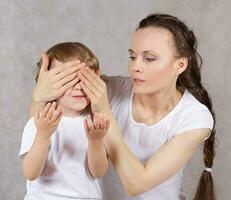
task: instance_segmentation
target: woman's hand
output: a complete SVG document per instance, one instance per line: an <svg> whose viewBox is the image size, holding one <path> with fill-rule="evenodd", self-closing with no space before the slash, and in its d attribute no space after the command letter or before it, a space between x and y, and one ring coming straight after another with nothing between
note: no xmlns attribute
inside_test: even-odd
<svg viewBox="0 0 231 200"><path fill-rule="evenodd" d="M107 95L107 91L105 82L92 70L88 68L84 68L86 69L81 70L79 74L80 84L83 90L86 94L90 100L91 104L91 108L93 113L108 113L110 112L110 108Z"/></svg>
<svg viewBox="0 0 231 200"><path fill-rule="evenodd" d="M47 103L47 104L40 113L38 111L35 117L35 123L37 130L37 135L41 138L45 139L49 139L54 131L57 129L59 123L62 116L62 113L61 106L57 106L57 109L56 106L56 102L51 103Z"/></svg>
<svg viewBox="0 0 231 200"><path fill-rule="evenodd" d="M98 140L103 138L107 133L109 126L110 121L109 120L104 114L99 113L95 113L93 116L93 120L91 116L92 115L88 115L86 119L84 121L84 125L88 139L92 141Z"/></svg>
<svg viewBox="0 0 231 200"><path fill-rule="evenodd" d="M86 64L82 63L78 60L77 60L63 64L52 69L48 71L49 61L48 57L46 54L42 54L42 65L40 70L37 84L33 91L33 102L38 103L47 102L56 99L62 95L65 91L73 86L79 81L77 77L78 73L79 70L86 66Z"/></svg>

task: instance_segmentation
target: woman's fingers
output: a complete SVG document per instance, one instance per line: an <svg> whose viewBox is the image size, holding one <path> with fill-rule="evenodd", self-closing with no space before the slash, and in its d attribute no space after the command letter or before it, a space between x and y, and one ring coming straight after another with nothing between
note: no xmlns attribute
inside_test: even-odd
<svg viewBox="0 0 231 200"><path fill-rule="evenodd" d="M94 81L98 83L100 85L102 86L100 87L104 87L105 83L100 77L98 74L97 74L92 70L88 67L86 67L85 70L82 70L87 72L85 73L89 80L90 77L92 81L93 78L94 80Z"/></svg>
<svg viewBox="0 0 231 200"><path fill-rule="evenodd" d="M47 71L48 69L49 64L49 60L47 54L43 53L41 55L42 63L41 68L39 74L39 75Z"/></svg>
<svg viewBox="0 0 231 200"><path fill-rule="evenodd" d="M71 74L65 77L59 81L57 83L57 87L59 88L68 83L76 78L79 79L77 76L77 73L72 73L74 74Z"/></svg>
<svg viewBox="0 0 231 200"><path fill-rule="evenodd" d="M69 75L74 74L77 76L80 70L84 68L85 66L86 68L86 64L84 63L80 63L79 65L75 65L67 68L68 67L61 66L59 67L63 70L59 73L54 75L56 75L56 81L58 81Z"/></svg>
<svg viewBox="0 0 231 200"><path fill-rule="evenodd" d="M58 75L59 78L61 78L70 73L72 73L79 70L85 66L87 65L84 63L82 63L78 60L74 60L76 61L67 62L63 64L61 64L50 70L50 73L53 75Z"/></svg>
<svg viewBox="0 0 231 200"><path fill-rule="evenodd" d="M60 88L58 92L59 96L60 96L67 90L75 85L79 80L79 78L74 78L73 80L65 84Z"/></svg>
<svg viewBox="0 0 231 200"><path fill-rule="evenodd" d="M90 85L94 88L96 89L100 86L101 86L96 80L94 77L89 74L90 69L89 71L88 69L88 71L84 69L85 70L81 70L80 73L81 80L82 78L86 83L86 84Z"/></svg>
<svg viewBox="0 0 231 200"><path fill-rule="evenodd" d="M95 96L94 92L91 92L93 91L89 89L85 83L86 82L80 81L80 83L79 83L84 92L91 101L95 98Z"/></svg>
<svg viewBox="0 0 231 200"><path fill-rule="evenodd" d="M83 81L85 85L85 86L90 90L92 94L96 95L98 90L100 90L99 86L98 84L93 82L93 80L91 80L87 79L83 72L80 72L79 77L82 83Z"/></svg>

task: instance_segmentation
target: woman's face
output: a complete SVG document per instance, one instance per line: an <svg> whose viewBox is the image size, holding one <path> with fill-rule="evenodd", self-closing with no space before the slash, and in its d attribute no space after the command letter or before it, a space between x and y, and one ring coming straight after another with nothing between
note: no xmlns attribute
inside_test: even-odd
<svg viewBox="0 0 231 200"><path fill-rule="evenodd" d="M133 87L135 93L144 94L152 94L160 92L176 86L177 75L177 70L179 66L179 62L176 58L176 52L172 34L171 32L164 28L148 27L136 31L132 39L131 47L129 50L130 58L129 69L130 75L133 81Z"/></svg>

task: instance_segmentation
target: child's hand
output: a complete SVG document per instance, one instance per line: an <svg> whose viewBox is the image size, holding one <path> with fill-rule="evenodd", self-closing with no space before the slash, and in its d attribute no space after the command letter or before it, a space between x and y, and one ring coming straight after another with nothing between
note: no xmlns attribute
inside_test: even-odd
<svg viewBox="0 0 231 200"><path fill-rule="evenodd" d="M54 103L47 103L46 105L41 112L37 112L36 116L35 117L35 124L37 129L37 133L45 139L46 139L50 138L52 134L57 128L59 123L62 116L62 113L61 106L57 106L57 109L56 106L56 102L52 102Z"/></svg>
<svg viewBox="0 0 231 200"><path fill-rule="evenodd" d="M108 130L110 122L109 119L106 118L104 114L100 113L95 113L92 120L91 114L90 116L89 114L87 117L84 121L84 125L88 139L91 140L95 140L102 139L106 134Z"/></svg>

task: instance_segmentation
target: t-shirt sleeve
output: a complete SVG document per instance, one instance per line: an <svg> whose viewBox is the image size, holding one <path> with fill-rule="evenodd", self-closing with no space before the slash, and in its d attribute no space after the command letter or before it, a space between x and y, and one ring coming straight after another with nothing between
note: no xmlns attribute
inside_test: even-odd
<svg viewBox="0 0 231 200"><path fill-rule="evenodd" d="M201 109L192 111L190 112L186 112L181 118L181 119L178 124L174 135L178 135L194 129L207 128L212 130L213 129L214 121L212 116L210 112L206 107L205 109Z"/></svg>
<svg viewBox="0 0 231 200"><path fill-rule="evenodd" d="M22 136L22 140L20 149L19 154L20 158L22 156L29 151L34 141L34 140L36 133L36 127L34 122L34 118L31 118L27 123L24 128Z"/></svg>
<svg viewBox="0 0 231 200"><path fill-rule="evenodd" d="M126 99L128 95L130 95L132 87L132 83L129 77L115 76L111 76L113 77L106 77L106 81L108 97L109 102L112 109L112 110L125 99Z"/></svg>

